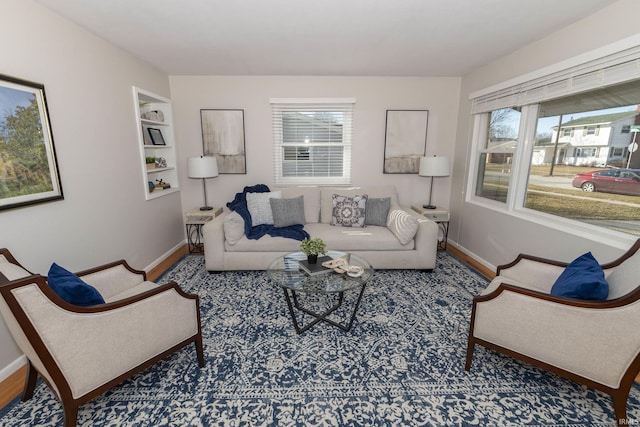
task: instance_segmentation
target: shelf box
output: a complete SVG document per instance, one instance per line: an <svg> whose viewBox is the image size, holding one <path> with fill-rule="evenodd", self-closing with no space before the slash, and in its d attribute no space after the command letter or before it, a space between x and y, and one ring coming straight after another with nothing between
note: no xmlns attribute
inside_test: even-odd
<svg viewBox="0 0 640 427"><path fill-rule="evenodd" d="M150 200L179 191L178 172L176 166L177 162L175 146L175 138L173 126L172 104L170 99L152 93L143 89L133 86L133 99L138 138L143 186L146 200ZM149 137L147 128L162 127L162 137L167 145L153 145ZM170 166L161 168L147 169L146 162L146 157L163 157ZM142 119L143 112L161 110L165 121ZM149 191L149 181L154 182L160 179L172 186L165 190L155 189L153 192Z"/></svg>

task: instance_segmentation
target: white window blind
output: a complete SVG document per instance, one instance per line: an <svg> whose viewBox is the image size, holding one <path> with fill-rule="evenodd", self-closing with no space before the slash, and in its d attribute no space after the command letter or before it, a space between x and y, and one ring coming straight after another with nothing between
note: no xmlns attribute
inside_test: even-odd
<svg viewBox="0 0 640 427"><path fill-rule="evenodd" d="M636 46L612 54L558 71L489 93L471 97L472 103L472 114L489 112L503 108L528 105L621 83L640 78L640 46Z"/></svg>
<svg viewBox="0 0 640 427"><path fill-rule="evenodd" d="M289 99L271 99L274 143L274 183L281 185L302 184L325 185L349 185L351 181L351 147L353 120L353 106L355 102L354 98L324 99L303 99L299 98Z"/></svg>

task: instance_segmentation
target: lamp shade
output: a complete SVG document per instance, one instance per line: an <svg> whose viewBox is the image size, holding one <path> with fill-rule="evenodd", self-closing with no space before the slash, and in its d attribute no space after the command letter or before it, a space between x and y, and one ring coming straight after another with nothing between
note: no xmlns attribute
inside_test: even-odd
<svg viewBox="0 0 640 427"><path fill-rule="evenodd" d="M189 178L209 178L218 177L217 157L208 157L202 156L200 157L192 157L188 158L188 162L187 166Z"/></svg>
<svg viewBox="0 0 640 427"><path fill-rule="evenodd" d="M445 156L438 157L434 156L430 157L423 157L420 159L419 170L419 176L434 177L440 177L449 176L450 170L449 158Z"/></svg>

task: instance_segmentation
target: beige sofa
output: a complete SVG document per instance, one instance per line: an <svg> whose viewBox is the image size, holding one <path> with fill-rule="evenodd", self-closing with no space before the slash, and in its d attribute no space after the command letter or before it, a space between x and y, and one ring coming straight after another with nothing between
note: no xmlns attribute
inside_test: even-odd
<svg viewBox="0 0 640 427"><path fill-rule="evenodd" d="M399 208L397 189L392 186L379 186L377 187L340 188L318 187L290 187L274 189L282 192L282 198L293 198L302 195L304 202L304 228L312 238L319 237L323 239L330 250L346 251L367 259L375 269L415 269L430 270L436 267L436 258L438 227L436 223L421 216L412 210ZM206 268L210 271L239 270L264 270L277 257L290 252L298 251L300 242L293 239L266 235L257 240L248 239L241 230L242 220L239 215L226 209L222 214L203 226ZM332 194L351 196L367 194L371 198L390 198L390 206L388 222L394 211L401 210L412 216L411 220L417 222L417 233L406 244L402 244L398 238L388 227L368 225L364 228L335 226L330 225L333 207Z"/></svg>

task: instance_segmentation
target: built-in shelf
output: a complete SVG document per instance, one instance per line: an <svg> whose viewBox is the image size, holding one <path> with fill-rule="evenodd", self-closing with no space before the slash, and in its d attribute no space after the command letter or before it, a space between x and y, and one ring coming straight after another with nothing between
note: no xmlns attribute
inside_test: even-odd
<svg viewBox="0 0 640 427"><path fill-rule="evenodd" d="M171 100L134 86L133 91L134 106L138 131L138 139L137 143L139 148L145 198L150 200L179 191L178 175L175 148L175 138L172 120L172 109ZM153 169L146 169L146 157L164 158L166 167L157 167ZM150 127L160 133L166 145L154 145L149 132ZM164 116L164 120L153 120L142 118L142 115L150 111L158 111ZM151 191L149 182L156 184L159 180L172 186L166 189L155 188Z"/></svg>

